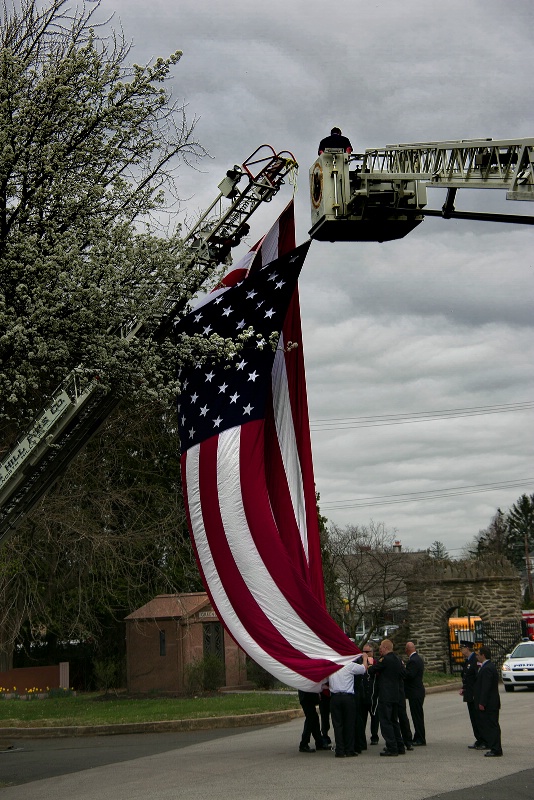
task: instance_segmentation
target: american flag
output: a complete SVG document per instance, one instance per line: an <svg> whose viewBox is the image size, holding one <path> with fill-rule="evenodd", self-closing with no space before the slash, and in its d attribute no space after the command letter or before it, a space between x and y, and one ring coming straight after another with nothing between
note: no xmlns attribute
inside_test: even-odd
<svg viewBox="0 0 534 800"><path fill-rule="evenodd" d="M179 329L189 334L234 340L251 327L255 332L233 359L209 360L182 368L182 392L179 409L183 485L189 524L201 574L213 605L229 633L252 658L287 685L313 692L325 677L354 658L357 649L325 611L315 495L307 415L297 282L310 243L278 255L295 242L292 203L266 236L225 279L222 286L186 317ZM270 345L277 340L276 352Z"/></svg>

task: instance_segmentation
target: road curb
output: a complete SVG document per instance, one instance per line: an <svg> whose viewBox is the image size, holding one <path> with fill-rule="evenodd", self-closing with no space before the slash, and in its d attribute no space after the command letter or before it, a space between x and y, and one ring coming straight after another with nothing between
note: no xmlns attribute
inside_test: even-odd
<svg viewBox="0 0 534 800"><path fill-rule="evenodd" d="M169 720L109 725L97 725L50 727L6 727L0 728L0 737L12 739L49 738L93 736L165 732L181 732L227 728L236 728L283 723L304 716L301 708L295 708L278 711L239 715L191 719L179 720ZM462 689L461 681L439 686L427 687L426 694Z"/></svg>
<svg viewBox="0 0 534 800"><path fill-rule="evenodd" d="M178 720L170 720L109 725L66 726L58 727L30 727L22 728L8 727L0 728L0 736L4 738L50 738L125 734L163 732L178 732L226 728L236 728L260 725L271 725L285 722L303 716L303 711L299 708L264 713Z"/></svg>
<svg viewBox="0 0 534 800"><path fill-rule="evenodd" d="M438 686L426 687L426 694L430 694L434 693L450 691L460 691L462 688L462 684L461 680L456 682L452 682Z"/></svg>

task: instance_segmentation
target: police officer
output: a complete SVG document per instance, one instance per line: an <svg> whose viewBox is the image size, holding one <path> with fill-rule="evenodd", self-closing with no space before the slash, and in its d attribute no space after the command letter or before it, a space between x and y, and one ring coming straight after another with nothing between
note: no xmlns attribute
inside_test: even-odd
<svg viewBox="0 0 534 800"><path fill-rule="evenodd" d="M467 640L460 640L460 649L465 660L462 669L462 689L460 693L463 697L463 701L467 704L470 719L475 740L473 744L468 746L470 749L483 750L487 749L487 745L483 739L479 729L478 716L474 700L474 685L477 677L478 663L474 650L473 643Z"/></svg>

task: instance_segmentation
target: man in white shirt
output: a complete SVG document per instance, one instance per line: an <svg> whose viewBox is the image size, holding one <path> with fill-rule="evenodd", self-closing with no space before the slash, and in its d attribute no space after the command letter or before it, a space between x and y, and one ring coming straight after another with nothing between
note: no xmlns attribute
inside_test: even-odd
<svg viewBox="0 0 534 800"><path fill-rule="evenodd" d="M335 739L335 756L339 758L344 757L353 757L357 755L355 748L355 733L356 711L354 689L354 676L365 673L367 669L367 655L363 653L357 658L362 663L351 662L329 676L328 680L330 692L330 710Z"/></svg>

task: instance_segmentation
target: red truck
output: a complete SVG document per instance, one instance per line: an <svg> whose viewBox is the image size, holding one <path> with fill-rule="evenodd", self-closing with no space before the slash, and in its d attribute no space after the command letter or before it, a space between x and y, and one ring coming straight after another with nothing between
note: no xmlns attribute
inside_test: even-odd
<svg viewBox="0 0 534 800"><path fill-rule="evenodd" d="M533 641L534 641L534 608L529 610L523 610L522 613L523 626L524 632L524 636Z"/></svg>

